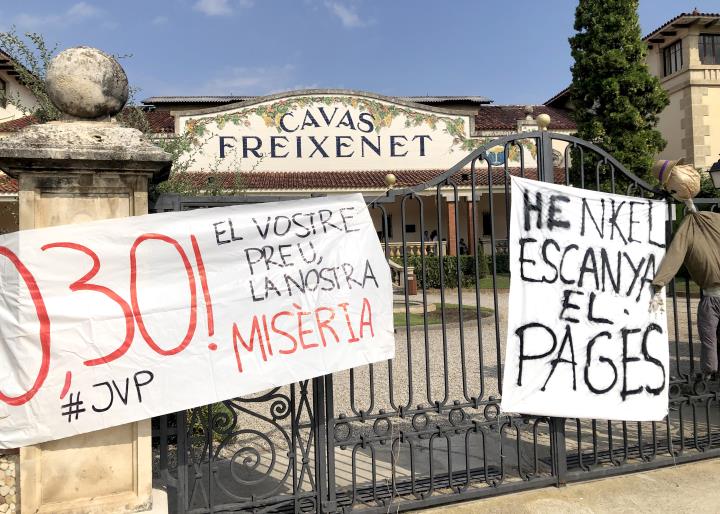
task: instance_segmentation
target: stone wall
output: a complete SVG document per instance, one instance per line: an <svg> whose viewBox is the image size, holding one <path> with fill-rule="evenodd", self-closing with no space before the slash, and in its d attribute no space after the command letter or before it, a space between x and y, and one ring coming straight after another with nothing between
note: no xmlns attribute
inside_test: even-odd
<svg viewBox="0 0 720 514"><path fill-rule="evenodd" d="M16 471L18 460L18 454L0 454L0 514L17 513L17 508L16 503L18 486L16 482Z"/></svg>

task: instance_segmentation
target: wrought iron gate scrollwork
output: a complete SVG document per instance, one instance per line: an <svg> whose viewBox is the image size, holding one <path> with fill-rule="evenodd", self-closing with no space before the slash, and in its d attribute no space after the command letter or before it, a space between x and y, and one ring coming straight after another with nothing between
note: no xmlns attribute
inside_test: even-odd
<svg viewBox="0 0 720 514"><path fill-rule="evenodd" d="M315 420L311 388L314 381L306 381L272 389L259 395L237 398L176 413L176 429L166 429L165 447L175 453L177 465L166 462L164 472L173 504L171 511L187 513L224 512L262 512L268 510L286 512L317 512L319 508L314 464L315 446ZM176 445L171 444L172 434L176 435ZM173 420L166 416L165 423Z"/></svg>
<svg viewBox="0 0 720 514"><path fill-rule="evenodd" d="M384 197L370 199L369 206L387 257L395 259L397 303L396 358L273 390L254 397L239 398L177 414L176 428L170 415L156 420L157 472L167 485L175 510L180 513L233 512L393 512L646 469L720 455L720 383L697 379L697 342L693 335L694 302L689 279L674 280L668 299L671 345L670 413L664 422L640 423L509 415L501 412L504 315L509 307L503 284L507 279L507 229L510 211L509 184L511 175L642 197L666 197L648 183L626 171L618 161L593 144L565 134L537 131L502 137L481 146L444 173L423 184L390 190ZM166 200L173 210L244 202L230 198L196 198ZM491 164L487 153L498 146L503 149L503 164ZM418 294L410 296L411 267L418 286ZM468 255L460 259L462 238L468 238ZM519 159L516 166L508 162L511 151ZM535 159L527 149L531 144L537 152ZM668 213L676 207L667 197Z"/></svg>

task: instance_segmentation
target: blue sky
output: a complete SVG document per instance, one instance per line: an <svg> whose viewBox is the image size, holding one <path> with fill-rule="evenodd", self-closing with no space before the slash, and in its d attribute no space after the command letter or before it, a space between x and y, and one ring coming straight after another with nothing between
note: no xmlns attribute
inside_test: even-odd
<svg viewBox="0 0 720 514"><path fill-rule="evenodd" d="M499 103L541 103L569 84L571 59L567 39L571 34L576 0L163 0L67 1L61 0L7 0L0 2L0 29L14 25L18 32L35 31L62 48L79 45L95 46L111 53L133 55L122 61L132 84L140 89L139 99L152 95L237 94L264 94L309 87L351 88L391 95L484 95ZM689 12L695 7L704 12L720 10L719 0L640 0L640 18L643 35L683 11Z"/></svg>

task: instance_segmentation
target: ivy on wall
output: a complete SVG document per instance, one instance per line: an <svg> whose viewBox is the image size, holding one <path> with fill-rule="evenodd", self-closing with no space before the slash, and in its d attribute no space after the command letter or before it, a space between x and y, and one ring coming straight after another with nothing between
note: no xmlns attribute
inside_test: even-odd
<svg viewBox="0 0 720 514"><path fill-rule="evenodd" d="M205 135L209 125L216 124L220 130L228 124L250 127L250 115L260 116L267 127L274 127L278 132L282 132L280 121L283 115L290 111L316 105L328 105L339 104L349 108L355 108L369 113L373 116L375 132L379 132L383 128L388 128L399 115L405 117L405 127L416 127L425 124L434 130L439 126L453 138L452 146L461 150L470 151L478 147L478 139L466 137L465 123L462 117L455 117L419 112L405 106L389 104L370 99L341 96L306 96L280 100L271 103L248 107L232 113L225 113L204 118L189 120L185 127L186 133L198 139Z"/></svg>

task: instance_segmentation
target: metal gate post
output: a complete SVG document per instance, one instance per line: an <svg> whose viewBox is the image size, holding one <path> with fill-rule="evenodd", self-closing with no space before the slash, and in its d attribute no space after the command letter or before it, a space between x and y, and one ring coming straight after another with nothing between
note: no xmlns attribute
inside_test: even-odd
<svg viewBox="0 0 720 514"><path fill-rule="evenodd" d="M541 131L537 158L538 180L551 183L554 183L554 172L552 146L552 139L551 134L546 131L550 121L548 116L539 115L536 120Z"/></svg>
<svg viewBox="0 0 720 514"><path fill-rule="evenodd" d="M334 426L333 379L332 373L325 376L325 390L327 437L326 441L327 459L327 471L328 499L322 510L326 512L337 512L335 477L335 462L334 445L335 439Z"/></svg>
<svg viewBox="0 0 720 514"><path fill-rule="evenodd" d="M315 438L315 466L318 509L318 513L335 512L335 507L334 502L329 502L329 493L330 481L328 480L327 463L328 450L327 427L327 422L325 408L325 376L312 378L313 388L313 414Z"/></svg>
<svg viewBox="0 0 720 514"><path fill-rule="evenodd" d="M565 418L552 417L550 421L551 449L553 472L557 480L556 485L559 487L567 485L567 460L566 451L565 428Z"/></svg>
<svg viewBox="0 0 720 514"><path fill-rule="evenodd" d="M181 411L176 413L176 441L177 463L177 485L176 504L178 514L184 514L187 509L189 500L188 495L188 467L187 460L189 448L188 445L188 434L186 422L187 411Z"/></svg>
<svg viewBox="0 0 720 514"><path fill-rule="evenodd" d="M553 467L553 472L557 480L557 487L566 485L567 481L567 464L565 430L566 418L550 417L551 452ZM538 179L545 182L554 183L554 170L552 148L552 136L546 131L550 121L549 117L540 115L536 119L539 127L541 131L539 141L539 148L537 161L538 175Z"/></svg>

